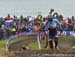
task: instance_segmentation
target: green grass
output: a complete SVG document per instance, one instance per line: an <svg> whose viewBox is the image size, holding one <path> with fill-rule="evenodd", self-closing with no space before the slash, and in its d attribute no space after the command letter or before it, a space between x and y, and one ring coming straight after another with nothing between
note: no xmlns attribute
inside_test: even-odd
<svg viewBox="0 0 75 57"><path fill-rule="evenodd" d="M22 36L24 37L20 37L12 40L10 44L13 44L20 41L26 40L30 37L26 36Z"/></svg>
<svg viewBox="0 0 75 57"><path fill-rule="evenodd" d="M6 47L6 41L8 40L4 39L2 40L0 40L0 51L5 51ZM12 41L11 40L11 44L14 44L19 41L22 41L29 38L28 36L22 36L24 37L17 38ZM37 49L35 50L39 49L37 41L32 43L31 43L28 45L30 49L31 47L32 51L33 49ZM73 36L61 36L58 38L62 38L64 40L70 39L71 40L75 40ZM45 41L43 41L41 45L42 45L43 48L45 45Z"/></svg>
<svg viewBox="0 0 75 57"><path fill-rule="evenodd" d="M1 40L0 41L0 54L4 51L6 50L6 43L7 39L3 39ZM32 50L39 50L38 43L37 41L34 42L29 44L28 47ZM11 44L15 44L16 42L25 40L26 39L31 38L28 36L24 36L13 40L12 42L11 40ZM72 36L60 36L59 38L63 40L68 40L66 39L73 40L75 41L75 38ZM45 41L43 41L41 45L43 45L41 47L43 48L45 45ZM44 50L46 50L45 48ZM41 49L41 51L42 51L42 50ZM0 57L1 57L1 56L0 55ZM4 57L4 56L3 55L3 57ZM6 56L5 55L5 57L6 57Z"/></svg>
<svg viewBox="0 0 75 57"><path fill-rule="evenodd" d="M0 51L5 51L6 47L6 42L7 40L6 39L2 39L1 41L0 39Z"/></svg>
<svg viewBox="0 0 75 57"><path fill-rule="evenodd" d="M37 50L38 47L39 49L38 44L39 43L35 42L30 44L29 43L28 47L33 50Z"/></svg>
<svg viewBox="0 0 75 57"><path fill-rule="evenodd" d="M6 45L7 39L3 39L1 40L0 41L0 52L1 52L6 50ZM10 44L14 44L19 41L22 41L28 39L28 36L25 36L21 37L14 39L10 42Z"/></svg>
<svg viewBox="0 0 75 57"><path fill-rule="evenodd" d="M37 41L34 42L29 44L28 47L32 50L39 50L39 46ZM43 47L45 47L45 43L46 43L44 39L41 43L41 51L43 49L47 49Z"/></svg>
<svg viewBox="0 0 75 57"><path fill-rule="evenodd" d="M32 50L36 50L39 49L38 42L37 41L33 43L31 43L27 46ZM60 36L59 39L61 39L65 41L66 40L71 40L75 41L75 38L72 36ZM45 41L43 41L41 45L41 48L44 49L45 43Z"/></svg>
<svg viewBox="0 0 75 57"><path fill-rule="evenodd" d="M75 38L72 36L61 36L58 38L62 38L64 40L70 39L68 40L73 40Z"/></svg>

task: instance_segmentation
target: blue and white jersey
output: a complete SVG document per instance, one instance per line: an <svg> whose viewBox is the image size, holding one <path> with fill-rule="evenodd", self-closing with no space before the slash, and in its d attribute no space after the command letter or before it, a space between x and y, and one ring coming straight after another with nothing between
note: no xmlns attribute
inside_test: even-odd
<svg viewBox="0 0 75 57"><path fill-rule="evenodd" d="M48 21L46 25L47 27L56 28L58 25L59 29L62 29L60 22L59 23L58 19L53 19L53 21L51 22Z"/></svg>
<svg viewBox="0 0 75 57"><path fill-rule="evenodd" d="M53 28L56 28L56 23L54 22L48 22L47 25L48 29L49 27Z"/></svg>

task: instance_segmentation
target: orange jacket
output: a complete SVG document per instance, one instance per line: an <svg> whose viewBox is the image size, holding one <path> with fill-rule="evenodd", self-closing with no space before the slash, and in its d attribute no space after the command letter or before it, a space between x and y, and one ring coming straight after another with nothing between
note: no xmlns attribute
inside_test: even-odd
<svg viewBox="0 0 75 57"><path fill-rule="evenodd" d="M37 32L41 29L40 28L39 26L34 26L34 31Z"/></svg>

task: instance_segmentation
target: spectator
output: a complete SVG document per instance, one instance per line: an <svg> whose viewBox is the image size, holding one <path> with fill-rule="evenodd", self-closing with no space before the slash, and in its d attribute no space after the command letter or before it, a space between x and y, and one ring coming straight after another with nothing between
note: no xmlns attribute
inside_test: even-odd
<svg viewBox="0 0 75 57"><path fill-rule="evenodd" d="M4 36L3 31L4 30L0 29L0 40L3 39Z"/></svg>
<svg viewBox="0 0 75 57"><path fill-rule="evenodd" d="M16 29L13 25L12 30L12 35L15 35L16 33Z"/></svg>

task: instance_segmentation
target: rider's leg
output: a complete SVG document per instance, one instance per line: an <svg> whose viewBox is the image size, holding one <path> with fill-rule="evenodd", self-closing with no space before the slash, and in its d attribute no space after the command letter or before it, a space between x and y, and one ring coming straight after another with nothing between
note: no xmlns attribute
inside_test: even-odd
<svg viewBox="0 0 75 57"><path fill-rule="evenodd" d="M58 37L54 37L55 47L56 49L58 45Z"/></svg>
<svg viewBox="0 0 75 57"><path fill-rule="evenodd" d="M52 50L53 48L53 40L51 35L49 35L49 45Z"/></svg>
<svg viewBox="0 0 75 57"><path fill-rule="evenodd" d="M51 49L53 49L53 41L51 40L50 39L49 44Z"/></svg>

